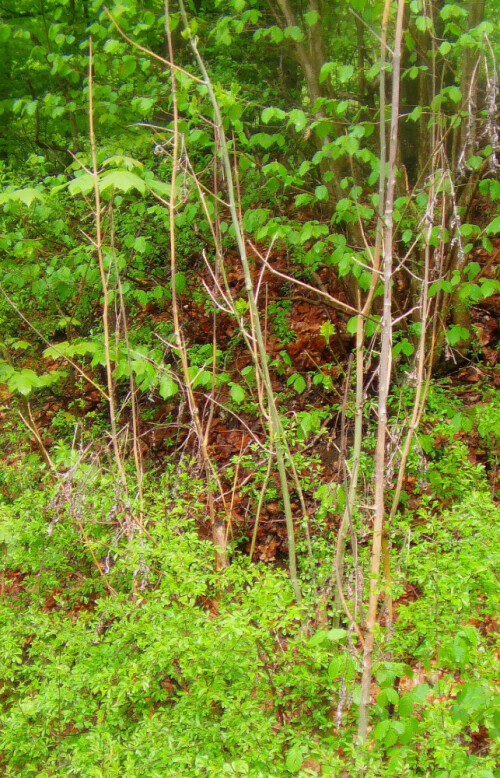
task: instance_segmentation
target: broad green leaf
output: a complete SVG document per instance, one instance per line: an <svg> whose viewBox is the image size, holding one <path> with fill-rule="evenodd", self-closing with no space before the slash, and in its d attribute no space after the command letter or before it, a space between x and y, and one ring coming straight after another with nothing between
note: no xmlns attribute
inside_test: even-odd
<svg viewBox="0 0 500 778"><path fill-rule="evenodd" d="M302 30L297 26L292 26L285 28L284 33L285 37L289 37L296 42L301 42L304 38L304 34Z"/></svg>
<svg viewBox="0 0 500 778"><path fill-rule="evenodd" d="M45 196L37 189L28 187L26 188L0 194L0 204L11 201L17 201L29 206L36 200L43 201Z"/></svg>
<svg viewBox="0 0 500 778"><path fill-rule="evenodd" d="M376 725L373 733L375 740L379 741L383 740L386 736L389 730L392 722L388 719L384 719L386 720L381 721Z"/></svg>
<svg viewBox="0 0 500 778"><path fill-rule="evenodd" d="M328 631L328 638L333 642L339 642L347 637L347 630L340 628L334 628Z"/></svg>
<svg viewBox="0 0 500 778"><path fill-rule="evenodd" d="M354 316L349 319L347 323L346 329L347 333L352 335L356 334L357 328L358 316Z"/></svg>
<svg viewBox="0 0 500 778"><path fill-rule="evenodd" d="M314 199L312 195L306 193L302 193L295 198L295 206L298 208L308 204Z"/></svg>
<svg viewBox="0 0 500 778"><path fill-rule="evenodd" d="M270 36L272 41L277 44L281 43L284 37L284 35L283 31L280 27L274 26L270 28Z"/></svg>
<svg viewBox="0 0 500 778"><path fill-rule="evenodd" d="M324 185L320 185L315 188L315 195L316 199L320 201L327 202L329 198L328 188Z"/></svg>
<svg viewBox="0 0 500 778"><path fill-rule="evenodd" d="M241 404L244 400L246 395L244 389L240 385L233 383L230 390L231 398L236 402Z"/></svg>
<svg viewBox="0 0 500 778"><path fill-rule="evenodd" d="M422 683L413 689L411 693L413 698L414 702L418 704L423 704L427 699L431 691L431 687L426 683Z"/></svg>
<svg viewBox="0 0 500 778"><path fill-rule="evenodd" d="M305 22L309 27L313 26L318 23L320 19L320 15L319 14L316 10L311 10L313 11L306 12L303 17Z"/></svg>
<svg viewBox="0 0 500 778"><path fill-rule="evenodd" d="M458 103L461 99L461 92L458 86L452 86L448 88L448 95L451 100L455 103Z"/></svg>
<svg viewBox="0 0 500 778"><path fill-rule="evenodd" d="M78 193L87 194L93 190L94 186L94 177L89 174L84 174L79 176L71 181L68 186L68 190L71 195L74 195Z"/></svg>
<svg viewBox="0 0 500 778"><path fill-rule="evenodd" d="M323 83L333 71L336 65L332 62L327 62L322 65L319 76L319 83Z"/></svg>
<svg viewBox="0 0 500 778"><path fill-rule="evenodd" d="M160 380L159 389L160 396L164 399L168 399L174 396L178 393L178 386L176 382L168 375L163 375Z"/></svg>
<svg viewBox="0 0 500 778"><path fill-rule="evenodd" d="M187 279L185 273L181 272L177 272L175 275L175 286L177 294L182 294L186 288L187 284Z"/></svg>
<svg viewBox="0 0 500 778"><path fill-rule="evenodd" d="M105 42L104 47L104 51L107 53L114 53L120 46L120 41L119 41L115 39L109 39Z"/></svg>
<svg viewBox="0 0 500 778"><path fill-rule="evenodd" d="M346 83L350 79L354 73L354 67L351 65L345 65L340 68L339 73L339 79L342 84Z"/></svg>
<svg viewBox="0 0 500 778"><path fill-rule="evenodd" d="M485 232L490 235L495 235L499 233L500 233L500 216L498 216L485 228Z"/></svg>
<svg viewBox="0 0 500 778"><path fill-rule="evenodd" d="M298 745L293 745L288 751L285 761L285 765L287 770L293 773L298 772L302 766L304 760L302 748Z"/></svg>
<svg viewBox="0 0 500 778"><path fill-rule="evenodd" d="M131 56L127 56L122 60L121 69L121 74L125 79L131 75L135 72L137 65L137 61L135 57Z"/></svg>
<svg viewBox="0 0 500 778"><path fill-rule="evenodd" d="M419 119L422 113L422 108L421 106L417 106L407 115L407 120L416 121Z"/></svg>
<svg viewBox="0 0 500 778"><path fill-rule="evenodd" d="M399 696L396 690L392 687L389 687L382 690L377 697L377 703L382 706L390 704L397 705L399 698Z"/></svg>
<svg viewBox="0 0 500 778"><path fill-rule="evenodd" d="M37 374L33 371L29 369L23 369L12 374L8 380L7 383L9 390L13 392L18 392L26 397L30 393L33 387L39 386L39 380Z"/></svg>
<svg viewBox="0 0 500 778"><path fill-rule="evenodd" d="M405 718L410 716L413 712L414 707L414 703L413 698L411 693L406 693L399 699L398 706L398 712L401 718Z"/></svg>
<svg viewBox="0 0 500 778"><path fill-rule="evenodd" d="M101 192L111 188L124 192L127 192L134 188L141 193L145 193L146 185L144 180L132 172L125 170L116 170L108 173L101 178L99 182L99 188Z"/></svg>
<svg viewBox="0 0 500 778"><path fill-rule="evenodd" d="M305 127L307 123L307 118L304 112L298 109L295 109L289 112L289 118L291 122L294 126L296 131L301 132Z"/></svg>
<svg viewBox="0 0 500 778"><path fill-rule="evenodd" d="M344 672L346 664L345 657L341 654L337 655L328 666L328 676L329 680L333 680L342 676Z"/></svg>
<svg viewBox="0 0 500 778"><path fill-rule="evenodd" d="M113 155L102 162L102 167L123 167L127 169L127 170L131 170L136 167L140 168L144 167L143 163L136 159L132 157L125 155Z"/></svg>
<svg viewBox="0 0 500 778"><path fill-rule="evenodd" d="M453 346L463 340L467 340L470 334L468 330L464 327L457 325L453 325L446 331L447 338L450 345Z"/></svg>
<svg viewBox="0 0 500 778"><path fill-rule="evenodd" d="M274 117L275 113L275 109L272 107L266 107L262 112L262 121L266 124Z"/></svg>
<svg viewBox="0 0 500 778"><path fill-rule="evenodd" d="M300 394L304 391L306 387L306 383L304 378L298 374L294 374L288 378L287 385L292 386L296 392Z"/></svg>

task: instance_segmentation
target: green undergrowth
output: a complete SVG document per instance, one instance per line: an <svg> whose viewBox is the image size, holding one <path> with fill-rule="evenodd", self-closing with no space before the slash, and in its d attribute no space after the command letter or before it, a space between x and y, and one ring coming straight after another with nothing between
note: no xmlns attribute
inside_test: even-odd
<svg viewBox="0 0 500 778"><path fill-rule="evenodd" d="M26 471L10 467L10 497L2 500L0 529L4 560L1 608L0 772L6 776L146 776L157 777L242 775L257 776L413 776L493 778L495 761L494 740L500 728L494 680L495 624L498 599L494 572L500 561L492 530L499 517L480 465L464 469L465 487L444 513L430 496L421 501L418 511L403 514L394 528L394 635L380 627L374 689L375 700L369 746L361 751L354 743L360 664L355 645L345 626L331 630L330 612L323 622L312 604L318 600L312 582L301 607L295 605L286 572L272 566L252 565L236 554L228 571L215 575L211 542L200 538L199 526L203 513L199 486L188 468L171 469L146 489L146 531L127 544L117 531L122 506L109 475L94 466L85 466L64 484L31 486ZM464 456L451 445L449 458Z"/></svg>

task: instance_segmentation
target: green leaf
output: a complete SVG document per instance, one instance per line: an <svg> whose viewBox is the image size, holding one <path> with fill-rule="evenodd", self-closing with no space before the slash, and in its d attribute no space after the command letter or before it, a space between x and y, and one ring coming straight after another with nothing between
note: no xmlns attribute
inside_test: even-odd
<svg viewBox="0 0 500 778"><path fill-rule="evenodd" d="M320 330L320 334L324 337L327 344L329 344L331 338L335 333L335 327L331 321L325 321L321 326Z"/></svg>
<svg viewBox="0 0 500 778"><path fill-rule="evenodd" d="M134 188L141 193L145 192L146 185L144 180L132 172L125 170L116 170L110 172L102 177L99 182L99 187L100 191L104 191L110 188L113 188L123 192L127 192Z"/></svg>
<svg viewBox="0 0 500 778"><path fill-rule="evenodd" d="M355 335L357 331L358 316L354 316L349 319L347 323L346 330L348 334Z"/></svg>
<svg viewBox="0 0 500 778"><path fill-rule="evenodd" d="M305 22L309 27L313 26L319 22L320 18L320 17L319 13L315 10L307 12L306 12L303 17Z"/></svg>
<svg viewBox="0 0 500 778"><path fill-rule="evenodd" d="M389 687L382 690L377 697L377 703L382 706L390 704L396 705L399 700L399 696L396 690L391 687Z"/></svg>
<svg viewBox="0 0 500 778"><path fill-rule="evenodd" d="M138 236L134 241L133 246L134 250L141 254L144 253L147 247L147 242L145 237L143 236Z"/></svg>
<svg viewBox="0 0 500 778"><path fill-rule="evenodd" d="M292 26L285 28L284 32L285 36L290 38L296 42L302 41L304 37L303 31L297 26Z"/></svg>
<svg viewBox="0 0 500 778"><path fill-rule="evenodd" d="M345 658L342 654L337 655L329 665L328 670L328 677L330 681L331 681L342 676L344 672L346 663Z"/></svg>
<svg viewBox="0 0 500 778"><path fill-rule="evenodd" d="M109 39L105 42L104 47L104 51L107 53L114 53L120 47L120 43L118 40L114 39Z"/></svg>
<svg viewBox="0 0 500 778"><path fill-rule="evenodd" d="M452 86L448 88L448 95L452 102L457 103L461 100L461 93L460 89L456 86Z"/></svg>
<svg viewBox="0 0 500 778"><path fill-rule="evenodd" d="M293 383L293 386L295 390L298 394L301 394L306 388L306 383L305 379L301 376L297 375Z"/></svg>
<svg viewBox="0 0 500 778"><path fill-rule="evenodd" d="M270 36L272 41L277 44L281 43L284 37L284 34L281 28L276 26L274 26L270 28Z"/></svg>
<svg viewBox="0 0 500 778"><path fill-rule="evenodd" d="M232 382L230 391L231 397L236 403L241 403L245 400L246 394L244 389L239 385Z"/></svg>
<svg viewBox="0 0 500 778"><path fill-rule="evenodd" d="M125 79L131 75L135 72L137 66L137 62L135 57L131 56L127 56L122 60L121 69L121 74Z"/></svg>
<svg viewBox="0 0 500 778"><path fill-rule="evenodd" d="M405 718L411 716L413 712L414 707L414 703L413 698L411 693L407 693L402 696L399 700L398 707L398 712L400 717Z"/></svg>
<svg viewBox="0 0 500 778"><path fill-rule="evenodd" d="M419 119L422 113L422 108L421 106L417 106L408 114L407 119L415 122Z"/></svg>
<svg viewBox="0 0 500 778"><path fill-rule="evenodd" d="M39 386L39 379L36 373L29 369L24 369L11 375L7 382L8 387L11 392L18 392L26 397L30 393L33 387Z"/></svg>
<svg viewBox="0 0 500 778"><path fill-rule="evenodd" d="M328 638L333 642L339 642L347 637L347 630L339 628L334 628L328 631Z"/></svg>
<svg viewBox="0 0 500 778"><path fill-rule="evenodd" d="M433 436L423 434L418 436L418 439L424 453L429 454L433 450L435 442Z"/></svg>
<svg viewBox="0 0 500 778"><path fill-rule="evenodd" d="M316 199L320 201L327 202L329 198L328 188L324 185L320 185L315 188L315 195Z"/></svg>
<svg viewBox="0 0 500 778"><path fill-rule="evenodd" d="M333 62L327 62L322 65L319 76L319 83L323 83L328 77L332 72L335 66Z"/></svg>
<svg viewBox="0 0 500 778"><path fill-rule="evenodd" d="M301 132L305 127L307 123L307 118L304 112L298 109L293 109L289 114L289 120L294 124L296 132Z"/></svg>
<svg viewBox="0 0 500 778"><path fill-rule="evenodd" d="M293 386L296 392L300 394L304 391L306 387L306 383L303 377L298 374L294 374L288 378L287 383L288 386Z"/></svg>
<svg viewBox="0 0 500 778"><path fill-rule="evenodd" d="M452 325L448 330L446 334L449 343L452 347L463 340L468 340L470 333L467 329L458 325Z"/></svg>
<svg viewBox="0 0 500 778"><path fill-rule="evenodd" d="M68 186L68 190L71 195L74 195L78 193L87 194L93 190L94 184L94 177L89 174L84 174L79 176L71 181Z"/></svg>
<svg viewBox="0 0 500 778"><path fill-rule="evenodd" d="M176 382L168 375L163 375L160 380L159 389L160 396L164 399L168 399L174 396L178 393L178 386Z"/></svg>
<svg viewBox="0 0 500 778"><path fill-rule="evenodd" d="M306 193L302 193L295 198L295 205L298 209L299 208L304 205L308 204L314 199L312 195Z"/></svg>
<svg viewBox="0 0 500 778"><path fill-rule="evenodd" d="M317 630L312 636L309 641L309 645L312 647L318 646L325 643L328 639L328 633L324 630ZM319 491L315 494L315 497L319 497L318 492L321 490L317 490Z"/></svg>
<svg viewBox="0 0 500 778"><path fill-rule="evenodd" d="M426 683L422 683L413 689L411 693L414 701L417 704L423 704L427 699L431 691L431 687Z"/></svg>
<svg viewBox="0 0 500 778"><path fill-rule="evenodd" d="M498 216L485 228L485 232L490 235L500 233L500 216Z"/></svg>
<svg viewBox="0 0 500 778"><path fill-rule="evenodd" d="M474 155L469 158L468 157L467 163L466 163L468 167L474 170L478 170L481 166L483 163L483 158L477 155Z"/></svg>
<svg viewBox="0 0 500 778"><path fill-rule="evenodd" d="M379 741L383 740L386 736L389 730L392 722L388 719L382 721L378 722L373 732L375 740Z"/></svg>
<svg viewBox="0 0 500 778"><path fill-rule="evenodd" d="M411 740L418 730L418 725L419 723L417 717L410 717L405 719L404 724L404 730L399 736L399 741L404 745L408 744Z"/></svg>
<svg viewBox="0 0 500 778"><path fill-rule="evenodd" d="M483 298L487 298L500 291L500 283L494 279L482 279L480 290Z"/></svg>
<svg viewBox="0 0 500 778"><path fill-rule="evenodd" d="M11 201L17 201L29 206L36 200L43 201L45 196L37 189L28 187L26 188L0 194L0 204Z"/></svg>
<svg viewBox="0 0 500 778"><path fill-rule="evenodd" d="M340 68L339 73L339 79L342 84L346 83L350 79L354 73L354 67L351 65L345 65Z"/></svg>
<svg viewBox="0 0 500 778"><path fill-rule="evenodd" d="M177 272L175 275L175 287L177 294L182 294L186 288L187 284L186 274L182 272Z"/></svg>
<svg viewBox="0 0 500 778"><path fill-rule="evenodd" d="M302 748L298 745L293 745L288 751L285 762L286 769L290 772L295 773L299 771L302 766L304 760Z"/></svg>
<svg viewBox="0 0 500 778"><path fill-rule="evenodd" d="M262 121L266 124L274 117L275 113L275 109L272 107L268 107L263 110L261 115L262 119Z"/></svg>

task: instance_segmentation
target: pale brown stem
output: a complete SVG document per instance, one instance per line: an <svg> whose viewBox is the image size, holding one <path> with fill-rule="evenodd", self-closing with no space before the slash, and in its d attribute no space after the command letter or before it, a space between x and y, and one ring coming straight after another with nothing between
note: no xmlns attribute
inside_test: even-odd
<svg viewBox="0 0 500 778"><path fill-rule="evenodd" d="M192 37L183 0L178 0L185 29L190 41L191 47L203 77L214 113L215 122L219 130L220 146L225 175L232 226L234 230L245 281L245 288L256 339L259 358L276 448L276 458L281 487L287 531L290 581L297 601L302 599L297 570L295 536L289 489L284 456L283 431L272 386L262 330L252 282L252 274L248 260L245 242L238 211L231 160L224 132L221 111L211 81L202 58L199 53L196 42Z"/></svg>
<svg viewBox="0 0 500 778"><path fill-rule="evenodd" d="M94 189L95 217L95 245L102 288L103 298L103 305L102 318L108 401L111 430L112 445L116 464L123 489L127 494L127 480L119 446L116 419L116 408L114 392L114 384L111 351L109 319L109 293L103 253L103 236L101 218L101 203L99 187L99 172L97 162L97 151L94 124L93 86L93 42L91 37L89 43L89 136L90 140L92 168L91 173L93 177ZM130 515L127 520L127 533L130 539L133 531Z"/></svg>
<svg viewBox="0 0 500 778"><path fill-rule="evenodd" d="M177 270L176 249L175 206L177 176L179 159L179 118L176 85L176 68L172 65L174 56L172 38L169 24L170 20L169 1L165 0L165 32L167 40L170 60L169 65L171 74L173 117L173 135L171 189L169 206L171 298L174 334L183 373L190 412L194 423L200 447L207 480L207 501L215 551L216 565L217 569L223 569L228 566L225 543L226 539L223 523L218 521L216 514L213 496L209 482L214 479L217 484L228 516L227 508L223 494L223 490L212 463L208 450L207 439L204 433L193 391L185 345L180 325L179 308L176 289L176 274Z"/></svg>
<svg viewBox="0 0 500 778"><path fill-rule="evenodd" d="M384 209L383 268L384 297L383 306L381 349L379 366L378 407L378 425L374 472L375 484L375 504L371 554L370 559L370 583L361 686L361 696L358 721L358 740L365 743L367 737L373 657L378 604L382 538L385 516L385 452L387 428L387 402L391 378L392 344L392 274L393 210L398 142L401 46L405 0L398 0L392 74L392 100L389 154L389 166Z"/></svg>

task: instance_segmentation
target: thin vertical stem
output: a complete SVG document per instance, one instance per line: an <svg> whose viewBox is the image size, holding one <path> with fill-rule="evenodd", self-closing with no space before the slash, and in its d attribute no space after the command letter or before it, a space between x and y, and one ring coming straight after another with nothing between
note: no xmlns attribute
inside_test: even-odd
<svg viewBox="0 0 500 778"><path fill-rule="evenodd" d="M94 123L93 85L93 44L92 37L90 37L89 46L89 133L91 150L92 170L94 189L95 217L95 245L96 249L103 296L103 306L102 317L106 374L111 432L113 449L116 463L123 488L127 491L127 481L118 441L116 418L116 406L114 392L113 370L111 356L109 317L109 292L103 253L103 236L101 216L101 203L99 185L96 141ZM132 532L132 528L129 515L127 531L130 539Z"/></svg>
<svg viewBox="0 0 500 778"><path fill-rule="evenodd" d="M232 224L234 230L245 281L245 287L256 338L261 370L265 387L271 422L274 435L277 464L281 487L287 531L289 566L289 575L296 599L300 601L302 597L297 572L295 537L289 487L286 471L284 451L283 431L272 387L262 329L252 283L252 277L248 260L245 241L239 217L230 156L224 131L222 118L219 105L203 60L199 53L196 43L191 34L184 2L179 0L179 5L184 25L195 57L201 72L213 108L215 122L219 131L220 146L228 193L228 201Z"/></svg>
<svg viewBox="0 0 500 778"><path fill-rule="evenodd" d="M387 423L387 401L390 387L392 363L392 293L393 211L398 141L399 114L401 49L405 0L398 0L393 58L392 81L392 106L389 151L389 166L384 208L383 265L383 279L384 289L381 346L379 367L378 402L378 426L375 459L375 505L370 566L370 582L368 608L358 724L358 739L363 743L367 737L373 655L378 602L382 539L385 516L385 471Z"/></svg>
<svg viewBox="0 0 500 778"><path fill-rule="evenodd" d="M176 287L176 274L177 270L176 253L175 205L177 174L179 158L179 117L177 97L176 69L173 64L174 51L170 27L169 1L165 0L165 31L169 54L172 90L173 134L171 188L169 203L170 262L172 312L175 339L180 358L189 406L199 443L207 480L207 501L214 545L216 549L216 567L221 570L227 566L224 529L221 523L217 521L213 496L211 489L210 481L216 481L227 514L227 508L222 487L216 473L208 451L208 437L204 433L189 374L189 367L185 345L180 324L179 310Z"/></svg>

